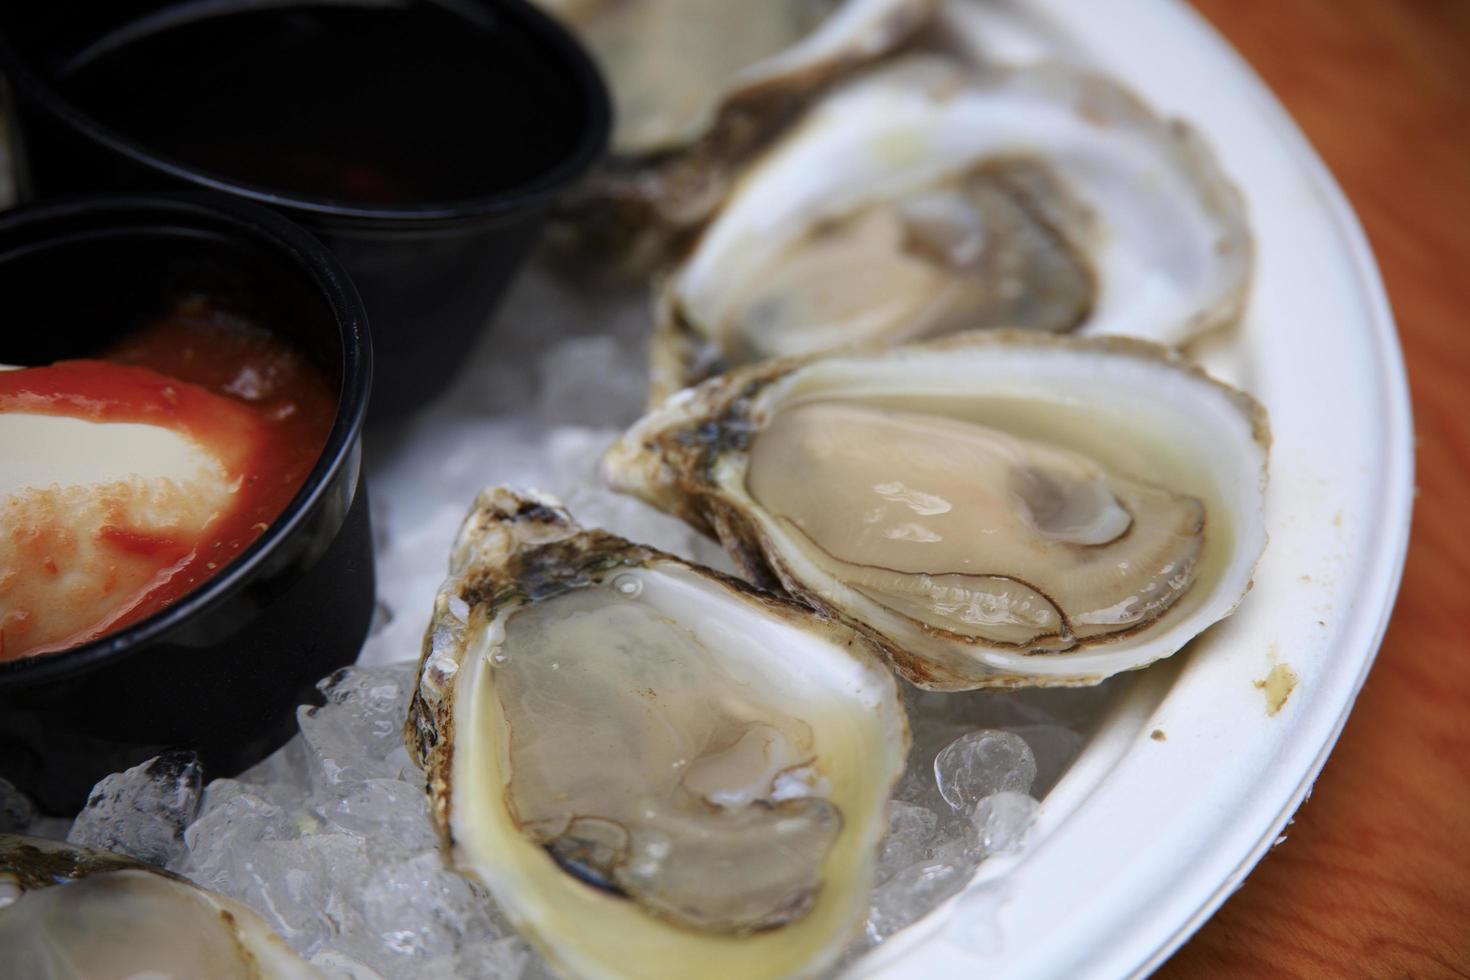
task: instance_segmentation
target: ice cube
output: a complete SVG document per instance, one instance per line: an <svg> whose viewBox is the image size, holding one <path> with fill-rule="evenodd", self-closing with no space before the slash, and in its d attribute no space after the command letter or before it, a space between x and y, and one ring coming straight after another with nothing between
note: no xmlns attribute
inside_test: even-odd
<svg viewBox="0 0 1470 980"><path fill-rule="evenodd" d="M334 673L318 685L328 702L322 711L342 720L349 728L362 737L364 747L375 758L382 758L401 745L402 723L416 677L416 663L409 662L380 667L346 667Z"/></svg>
<svg viewBox="0 0 1470 980"><path fill-rule="evenodd" d="M220 778L209 785L200 815L184 832L187 853L171 867L210 887L216 887L236 871L237 856L263 841L286 840L299 836L303 829L297 814L256 794L252 785Z"/></svg>
<svg viewBox="0 0 1470 980"><path fill-rule="evenodd" d="M465 879L447 869L436 850L425 850L408 859L376 868L366 883L361 899L368 929L380 939L383 950L395 953L394 962L379 958L380 967L400 976L409 969L407 958L452 957L463 943L496 941L502 934L488 915L483 897L472 891Z"/></svg>
<svg viewBox="0 0 1470 980"><path fill-rule="evenodd" d="M322 980L382 980L381 975L361 961L337 949L321 949L308 961L321 974Z"/></svg>
<svg viewBox="0 0 1470 980"><path fill-rule="evenodd" d="M931 846L938 823L938 815L923 807L895 800L888 803L889 829L882 846L876 877L880 882L923 859Z"/></svg>
<svg viewBox="0 0 1470 980"><path fill-rule="evenodd" d="M299 708L298 721L308 752L307 757L314 786L345 792L370 778L394 778L401 767L402 727L413 682L413 665L396 665L387 667L348 667L338 671L319 685L328 700L324 706Z"/></svg>
<svg viewBox="0 0 1470 980"><path fill-rule="evenodd" d="M982 730L967 733L954 740L935 756L933 766L935 782L942 797L956 811L969 813L982 798L1003 791L1028 792L1035 778L1036 764L1030 748L1020 736L1005 731Z"/></svg>
<svg viewBox="0 0 1470 980"><path fill-rule="evenodd" d="M364 781L354 790L339 798L333 798L319 815L336 830L354 834L402 853L431 852L437 844L430 818L427 796L421 786L407 783L397 779L370 779Z"/></svg>
<svg viewBox="0 0 1470 980"><path fill-rule="evenodd" d="M249 787L250 792L278 806L290 808L297 807L312 791L312 764L306 744L300 736L289 741L277 751L238 776L236 781ZM204 810L209 808L215 788L235 780L216 780L206 788Z"/></svg>
<svg viewBox="0 0 1470 980"><path fill-rule="evenodd" d="M125 771L108 775L96 784L83 810L78 814L66 839L74 844L126 854L137 859L162 866L178 860L185 851L184 830L199 809L203 772L194 753L172 750Z"/></svg>
<svg viewBox="0 0 1470 980"><path fill-rule="evenodd" d="M869 940L877 944L915 921L961 890L967 882L972 868L944 862L923 862L904 869L891 877L875 890L866 929Z"/></svg>
<svg viewBox="0 0 1470 980"><path fill-rule="evenodd" d="M514 934L495 940L467 944L456 957L456 976L478 980L553 980L557 975L550 971L543 958L523 939Z"/></svg>
<svg viewBox="0 0 1470 980"><path fill-rule="evenodd" d="M983 856L1020 849L1040 809L1039 802L1024 793L1012 791L1001 791L981 799L977 804L971 818L980 852Z"/></svg>
<svg viewBox="0 0 1470 980"><path fill-rule="evenodd" d="M310 958L338 934L361 935L364 928L361 896L370 866L370 849L361 839L345 834L317 833L290 840L267 840L228 849L229 869L209 882L213 888L254 908L297 951Z"/></svg>

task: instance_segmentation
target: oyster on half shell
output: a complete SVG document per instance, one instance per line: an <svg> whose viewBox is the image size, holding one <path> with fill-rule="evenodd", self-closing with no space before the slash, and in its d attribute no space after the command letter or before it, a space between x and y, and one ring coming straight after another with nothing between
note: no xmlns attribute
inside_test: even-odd
<svg viewBox="0 0 1470 980"><path fill-rule="evenodd" d="M588 183L571 234L622 240L625 263L636 268L681 234L702 222L720 201L737 167L825 85L895 49L931 19L937 0L614 0L539 0L578 33L607 77L615 111L611 159ZM635 243L629 260L627 241Z"/></svg>
<svg viewBox="0 0 1470 980"><path fill-rule="evenodd" d="M1119 84L1083 70L1052 64L980 72L933 56L911 56L843 83L820 100L743 174L743 179L660 290L653 350L653 400L727 368L764 359L874 343L890 344L980 327L1022 327L1047 331L1131 335L1176 345L1237 318L1244 301L1253 251L1240 196L1192 129L1157 116Z"/></svg>
<svg viewBox="0 0 1470 980"><path fill-rule="evenodd" d="M124 856L43 839L0 834L0 976L12 978L87 980L121 977L207 977L225 980L313 980L323 974L299 958L250 908L198 887L180 877Z"/></svg>
<svg viewBox="0 0 1470 980"><path fill-rule="evenodd" d="M995 686L1085 684L1169 656L1240 603L1266 540L1262 510L1269 439L1264 411L1248 396L1211 379L1165 347L1126 338L1069 338L1018 331L980 331L904 347L778 361L742 368L680 392L639 421L610 449L603 468L610 483L681 517L720 540L753 581L776 585L872 637L903 676L923 688L952 690Z"/></svg>
<svg viewBox="0 0 1470 980"><path fill-rule="evenodd" d="M427 771L433 811L453 866L485 883L511 920L562 971L584 977L776 977L809 975L831 964L865 919L877 847L887 827L886 802L906 760L908 734L896 684L871 646L853 631L794 603L604 532L583 530L550 497L498 488L482 492L453 546L450 576L437 596L405 737Z"/></svg>

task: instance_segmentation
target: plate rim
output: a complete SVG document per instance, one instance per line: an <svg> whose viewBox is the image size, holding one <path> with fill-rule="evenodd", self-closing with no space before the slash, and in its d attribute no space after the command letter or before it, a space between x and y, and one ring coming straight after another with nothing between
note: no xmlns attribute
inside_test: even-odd
<svg viewBox="0 0 1470 980"><path fill-rule="evenodd" d="M1284 104L1238 50L1197 9L1182 0L1164 0L1193 23L1192 28L1217 48L1220 56L1230 62L1267 114L1267 118L1299 165L1306 169L1327 203L1326 212L1347 249L1363 299L1390 411L1384 430L1390 435L1384 450L1392 465L1392 477L1385 481L1382 510L1393 515L1373 572L1379 602L1353 619L1351 630L1355 635L1366 628L1369 650L1352 685L1352 694L1341 707L1332 730L1297 787L1237 869L1186 922L1181 923L1165 944L1135 967L1129 976L1145 976L1159 967L1191 938L1240 886L1270 850L1307 797L1338 742L1382 646L1402 582L1412 528L1415 463L1412 402L1399 333L1382 275L1361 221L1334 174Z"/></svg>
<svg viewBox="0 0 1470 980"><path fill-rule="evenodd" d="M1083 972L1090 976L1144 976L1158 967L1210 918L1263 858L1308 795L1337 742L1381 647L1401 584L1410 537L1414 491L1414 449L1412 407L1401 344L1384 284L1362 225L1338 183L1294 119L1247 61L1199 12L1183 0L1114 0L1105 14L1089 10L1088 0L989 0L1003 8L1035 15L1057 26L1067 45L1076 40L1083 51L1102 35L1072 28L1080 20L1095 23L1105 17L1117 25L1133 26L1129 14L1143 15L1163 35L1199 52L1215 74L1227 75L1238 97L1250 100L1250 110L1320 200L1320 226L1329 230L1346 268L1350 302L1364 323L1363 347L1373 358L1372 380L1378 385L1378 399L1370 404L1382 413L1377 452L1384 464L1365 512L1373 526L1353 591L1342 594L1353 601L1351 610L1341 613L1330 645L1333 651L1352 650L1359 665L1330 720L1313 756L1247 847L1229 849L1236 857L1228 874L1213 874L1214 885L1197 881L1205 872L1184 869L1169 881L1173 892L1206 893L1181 915L1176 902L1167 907L1174 915L1151 915L1151 926L1137 926L1120 935L1111 948L1098 948ZM1004 881L1011 869L1024 865L1028 852L988 860L967 890L909 928L912 938L900 936L873 951L869 963L854 964L850 976L919 977L932 973L938 958L912 956L938 945L941 929L957 905L978 886ZM1018 966L1018 975L1044 976L1035 957ZM1061 818L1064 823L1101 784L1095 781ZM1150 672L1172 669L1158 664Z"/></svg>

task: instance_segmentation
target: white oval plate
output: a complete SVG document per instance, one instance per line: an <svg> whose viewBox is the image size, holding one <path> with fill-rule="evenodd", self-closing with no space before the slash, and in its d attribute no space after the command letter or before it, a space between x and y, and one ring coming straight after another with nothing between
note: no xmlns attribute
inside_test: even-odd
<svg viewBox="0 0 1470 980"><path fill-rule="evenodd" d="M1259 247L1250 307L1240 330L1199 351L1210 371L1253 392L1269 409L1274 438L1267 512L1270 541L1251 593L1237 614L1172 660L1139 674L1062 782L1047 796L1029 846L1017 856L986 861L970 890L855 964L853 977L1119 977L1143 974L1160 964L1238 887L1302 802L1338 735L1381 641L1399 582L1408 538L1413 472L1410 409L1401 352L1379 275L1358 223L1333 179L1280 105L1236 53L1189 8L1173 0L1029 0L1025 4L970 0L998 32L1001 53L1024 59L1048 49L1093 63L1131 86L1160 111L1186 119L1205 134L1245 194ZM1279 662L1298 677L1294 691L1274 717L1257 685Z"/></svg>

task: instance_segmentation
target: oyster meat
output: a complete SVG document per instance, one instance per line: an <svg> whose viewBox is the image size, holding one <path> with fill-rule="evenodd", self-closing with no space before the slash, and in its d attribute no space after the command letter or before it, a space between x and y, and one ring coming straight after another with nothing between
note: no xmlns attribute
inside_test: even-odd
<svg viewBox="0 0 1470 980"><path fill-rule="evenodd" d="M614 107L612 160L588 185L579 232L638 242L633 251L653 256L681 232L701 223L719 202L738 166L829 82L879 58L905 41L932 16L937 0L683 0L542 0L542 4L563 18L586 44L608 79Z"/></svg>
<svg viewBox="0 0 1470 980"><path fill-rule="evenodd" d="M1125 338L1069 338L1019 331L984 331L896 348L771 362L740 369L675 395L640 421L608 452L604 470L610 484L676 514L720 539L752 580L779 586L872 637L906 679L924 688L954 690L993 686L1090 683L1169 655L1239 604L1265 542L1262 508L1269 437L1264 412L1249 396L1212 380L1165 347Z"/></svg>
<svg viewBox="0 0 1470 980"><path fill-rule="evenodd" d="M870 644L848 628L721 575L601 532L582 530L550 497L498 488L482 493L454 544L450 575L436 601L406 735L426 769L434 813L454 866L485 883L512 921L563 971L593 977L750 977L808 975L830 965L865 919L877 847L886 829L886 801L903 767L909 738L895 683Z"/></svg>
<svg viewBox="0 0 1470 980"><path fill-rule="evenodd" d="M911 56L847 82L820 99L778 142L749 165L744 178L661 289L653 354L653 400L732 366L774 357L873 343L895 343L972 328L1008 326L1089 334L1125 334L1177 345L1237 318L1244 300L1253 250L1241 200L1200 139L1184 125L1160 118L1114 81L1077 69L1052 64L981 72L933 56Z"/></svg>
<svg viewBox="0 0 1470 980"><path fill-rule="evenodd" d="M115 978L218 978L222 980L314 980L323 974L299 958L253 911L225 897L201 889L184 879L127 857L37 838L0 834L0 976L38 980L111 980Z"/></svg>

